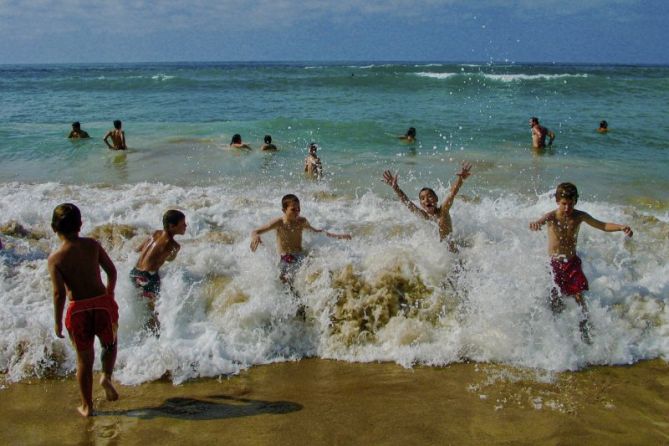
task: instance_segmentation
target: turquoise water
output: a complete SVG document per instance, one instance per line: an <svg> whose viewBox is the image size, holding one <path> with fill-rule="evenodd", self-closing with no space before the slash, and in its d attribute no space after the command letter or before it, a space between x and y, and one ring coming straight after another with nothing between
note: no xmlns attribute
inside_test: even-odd
<svg viewBox="0 0 669 446"><path fill-rule="evenodd" d="M665 206L669 179L666 110L669 99L669 68L613 66L426 64L309 65L305 64L192 64L181 64L3 66L0 70L0 157L0 181L55 181L79 184L102 182L114 184L156 181L180 184L211 184L223 180L286 181L297 172L309 141L319 142L324 165L337 186L351 189L377 187L369 178L388 167L446 181L460 159L482 164L475 181L480 193L493 189L534 193L552 188L557 180L570 179L595 198L621 203L652 203ZM558 133L554 149L536 157L530 150L527 118L537 115L543 124ZM275 155L229 153L224 151L233 133L241 133L245 141L258 149L265 134L270 133L282 151ZM131 150L124 157L108 153L100 140L114 119L122 119ZM69 142L65 137L75 119L94 137L89 141ZM411 126L418 128L418 143L408 146L394 138ZM612 132L602 136L594 131L602 118L608 121Z"/></svg>
<svg viewBox="0 0 669 446"><path fill-rule="evenodd" d="M551 370L574 370L594 364L625 364L648 358L669 358L669 200L668 123L669 67L549 65L397 64L195 64L0 66L0 82L0 254L0 369L11 379L72 372L77 359L67 342L53 336L53 313L46 258L59 244L48 225L54 205L71 200L83 210L83 234L96 234L120 272L115 296L120 308L118 379L129 384L159 379L167 373L176 381L238 372L254 365L314 356L349 361L393 361L403 365L441 365L461 361L490 361ZM551 193L561 181L572 181L580 188L579 208L602 220L633 226L634 238L581 227L578 249L591 287L586 297L591 314L593 345L584 345L577 330L581 312L571 300L561 316L553 316L546 303L552 284L547 261L545 232L529 232L528 223L556 207ZM177 207L187 214L188 227L177 260L161 267L162 291L156 305L162 329L159 339L142 330L146 311L126 276L137 260L134 250L160 224L164 210ZM255 254L249 248L251 230L281 215L280 198L288 192L300 196L302 213L314 227L353 234L349 242L306 233L304 244L309 256L294 281L299 301L280 283L274 236L269 232ZM473 162L472 170L451 210L458 254L438 243L437 228L409 214L381 178L385 168L398 172L400 185L414 201L422 186L431 186L443 198L461 161ZM531 151L528 118L535 115L558 135L553 148L540 154ZM317 141L326 176L320 181L307 180L301 172L308 142ZM114 119L123 120L129 151L108 151L101 140ZM70 123L78 119L92 139L68 141ZM235 132L255 149L247 152L227 148ZM281 150L264 154L257 149L268 132ZM412 125L418 131L418 141L409 145L396 138ZM293 317L300 302L306 305L306 323ZM595 132L600 119L609 121L609 134Z"/></svg>

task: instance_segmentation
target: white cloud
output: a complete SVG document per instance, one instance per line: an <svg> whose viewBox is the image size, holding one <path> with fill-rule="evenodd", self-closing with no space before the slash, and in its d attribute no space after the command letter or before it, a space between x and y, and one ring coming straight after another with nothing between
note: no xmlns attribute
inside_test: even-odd
<svg viewBox="0 0 669 446"><path fill-rule="evenodd" d="M251 31L271 26L282 29L324 20L342 23L385 18L416 20L434 20L442 17L450 21L458 20L457 13L470 18L472 11L486 11L492 8L517 17L536 15L536 21L551 20L551 17L615 10L623 6L641 7L640 0L478 0L285 0L114 0L0 0L0 36L17 39L23 36L46 36L79 30L94 35L120 33L135 35L186 29L208 32L238 29Z"/></svg>

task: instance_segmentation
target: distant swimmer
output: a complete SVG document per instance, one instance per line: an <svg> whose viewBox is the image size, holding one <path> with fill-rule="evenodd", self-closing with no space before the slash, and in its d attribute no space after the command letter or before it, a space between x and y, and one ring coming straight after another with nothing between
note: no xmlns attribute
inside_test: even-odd
<svg viewBox="0 0 669 446"><path fill-rule="evenodd" d="M180 249L180 245L175 241L174 236L184 234L187 228L186 217L180 210L167 210L163 216L163 230L157 230L136 249L140 254L135 266L130 272L130 279L135 286L142 294L152 315L146 325L150 329L156 332L159 328L158 316L155 310L155 302L160 291L160 283L159 268L165 263L175 259Z"/></svg>
<svg viewBox="0 0 669 446"><path fill-rule="evenodd" d="M531 128L532 140L532 147L535 149L542 149L546 147L546 137L548 136L549 140L547 145L550 147L555 139L555 133L548 129L540 125L537 117L533 117L529 119L529 124Z"/></svg>
<svg viewBox="0 0 669 446"><path fill-rule="evenodd" d="M273 219L268 223L252 231L250 248L253 253L262 242L260 236L264 233L272 230L276 231L277 250L280 257L280 280L284 283L291 285L295 274L299 269L305 257L302 245L302 234L305 229L316 233L322 233L331 238L351 240L351 234L339 234L328 232L322 229L313 228L305 217L300 216L300 202L297 196L289 194L281 198L283 216Z"/></svg>
<svg viewBox="0 0 669 446"><path fill-rule="evenodd" d="M117 352L118 307L114 297L117 274L114 264L104 249L96 240L79 236L82 223L80 210L72 203L64 203L54 208L51 225L61 242L60 247L49 256L47 263L53 289L54 317L56 337L63 338L63 314L65 310L66 297L70 297L65 314L65 325L71 341L77 352L77 370L76 375L82 403L78 408L79 413L84 417L93 416L93 369L95 357L94 349L95 337L99 339L101 348L102 375L100 382L109 401L117 400L119 396L112 383L112 378ZM107 277L106 286L101 279L100 268L104 271Z"/></svg>
<svg viewBox="0 0 669 446"><path fill-rule="evenodd" d="M264 139L264 143L261 147L262 152L263 151L276 151L278 150L276 146L272 143L272 139L271 135L265 135Z"/></svg>
<svg viewBox="0 0 669 446"><path fill-rule="evenodd" d="M416 138L416 130L414 127L410 127L405 134L398 137L400 139L410 143L410 142L414 142Z"/></svg>
<svg viewBox="0 0 669 446"><path fill-rule="evenodd" d="M421 208L417 207L400 188L398 184L398 175L393 176L389 169L384 172L383 178L386 183L391 186L402 202L415 214L425 219L437 222L439 227L440 242L446 239L452 232L452 223L449 211L460 188L464 182L471 174L471 163L463 162L460 170L456 175L457 177L455 182L452 186L449 194L443 202L441 207L437 207L438 201L438 197L434 191L430 188L425 187L419 192L419 196ZM455 246L451 244L450 247L453 251Z"/></svg>
<svg viewBox="0 0 669 446"><path fill-rule="evenodd" d="M323 171L321 161L317 154L317 150L318 146L314 143L310 143L309 148L309 155L305 159L304 167L304 171L308 177L317 179L323 175Z"/></svg>
<svg viewBox="0 0 669 446"><path fill-rule="evenodd" d="M596 130L600 133L607 133L608 131L608 124L606 120L602 120L601 122L600 120L599 128Z"/></svg>
<svg viewBox="0 0 669 446"><path fill-rule="evenodd" d="M590 343L588 312L587 306L582 293L589 288L587 279L581 268L581 260L576 253L577 239L581 223L585 223L597 229L607 232L622 231L630 238L634 233L629 226L599 221L585 212L575 209L578 198L578 189L571 183L560 183L556 189L555 198L557 205L557 209L547 213L539 219L530 223L529 228L533 231L538 231L546 224L548 232L548 252L553 275L553 280L556 286L552 289L550 302L552 310L556 313L562 311L562 295L572 296L582 309L582 318L579 324L582 338L586 343Z"/></svg>
<svg viewBox="0 0 669 446"><path fill-rule="evenodd" d="M251 150L252 148L247 144L242 142L242 139L240 134L234 134L231 140L229 147L231 148L246 149Z"/></svg>
<svg viewBox="0 0 669 446"><path fill-rule="evenodd" d="M77 139L89 138L89 134L85 131L81 129L81 127L80 122L77 121L72 123L72 129L68 136L68 138Z"/></svg>
<svg viewBox="0 0 669 446"><path fill-rule="evenodd" d="M114 150L126 150L127 148L125 134L122 128L122 121L118 120L113 121L114 129L107 132L103 139L108 148ZM108 138L111 138L113 145L109 143Z"/></svg>

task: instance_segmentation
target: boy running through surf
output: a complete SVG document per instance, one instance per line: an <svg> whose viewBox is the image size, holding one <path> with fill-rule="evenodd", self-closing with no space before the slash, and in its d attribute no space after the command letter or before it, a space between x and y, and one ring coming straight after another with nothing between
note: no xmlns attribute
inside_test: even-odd
<svg viewBox="0 0 669 446"><path fill-rule="evenodd" d="M158 270L165 262L175 260L181 246L174 239L174 235L183 235L187 227L186 218L182 212L177 210L168 210L163 216L163 230L157 230L136 249L140 254L135 267L130 272L130 278L137 289L141 291L144 298L146 298L148 307L152 314L147 324L147 328L155 331L160 327L155 307L155 301L160 291L160 278Z"/></svg>
<svg viewBox="0 0 669 446"><path fill-rule="evenodd" d="M622 231L630 238L634 233L629 226L599 221L585 212L575 209L578 198L578 192L576 186L571 183L562 183L557 186L555 197L557 209L546 214L539 219L529 224L530 231L539 231L543 225L547 225L548 235L548 253L551 258L551 265L554 281L558 288L552 288L550 301L552 310L557 313L561 311L563 306L561 295L572 296L581 308L583 317L579 324L582 337L585 342L590 343L589 329L588 310L583 294L589 287L588 282L581 268L581 260L576 253L577 238L580 226L583 222L597 229L607 232Z"/></svg>
<svg viewBox="0 0 669 446"><path fill-rule="evenodd" d="M330 238L351 240L351 234L337 234L314 228L310 225L306 218L300 216L300 203L298 197L289 193L282 198L282 205L283 215L256 229L251 232L251 251L255 252L258 246L262 241L259 235L272 230L276 231L277 248L280 256L280 278L283 283L291 284L294 276L305 257L302 246L302 234L305 229L317 233L323 233Z"/></svg>
<svg viewBox="0 0 669 446"><path fill-rule="evenodd" d="M55 332L58 337L63 338L63 315L67 295L70 299L65 316L65 325L73 345L77 351L77 370L76 375L81 397L81 405L77 408L80 414L87 417L93 415L93 401L92 397L94 352L94 338L98 337L102 346L102 375L100 382L109 401L118 400L118 394L112 383L112 378L117 352L118 307L114 299L114 291L117 277L115 266L103 248L96 240L78 236L82 224L80 210L74 205L66 202L54 208L51 226L62 242L61 246L48 257L48 268L53 288ZM101 281L100 268L107 274L107 286Z"/></svg>

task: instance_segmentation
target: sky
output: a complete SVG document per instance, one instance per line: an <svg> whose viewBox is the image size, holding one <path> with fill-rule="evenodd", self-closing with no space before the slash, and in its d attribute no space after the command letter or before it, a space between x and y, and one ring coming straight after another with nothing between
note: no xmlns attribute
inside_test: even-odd
<svg viewBox="0 0 669 446"><path fill-rule="evenodd" d="M0 64L29 63L161 62L186 61L434 61L656 64L669 64L669 0L257 0L0 0Z"/></svg>

